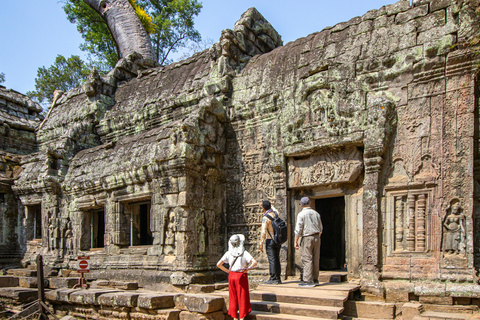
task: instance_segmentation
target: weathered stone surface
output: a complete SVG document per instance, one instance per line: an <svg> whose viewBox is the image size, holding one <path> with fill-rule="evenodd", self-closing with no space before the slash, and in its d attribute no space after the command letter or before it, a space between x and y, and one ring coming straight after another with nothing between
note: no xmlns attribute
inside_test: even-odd
<svg viewBox="0 0 480 320"><path fill-rule="evenodd" d="M216 285L196 285L192 284L188 286L187 293L193 293L191 294L200 293L210 293L215 291L216 289L217 291Z"/></svg>
<svg viewBox="0 0 480 320"><path fill-rule="evenodd" d="M137 302L137 306L141 308L150 309L162 309L171 308L175 306L174 299L174 294L142 294L138 296Z"/></svg>
<svg viewBox="0 0 480 320"><path fill-rule="evenodd" d="M74 278L68 277L67 278L61 277L51 277L53 278L49 278L49 287L52 289L71 288L75 285L79 283L79 279L78 278Z"/></svg>
<svg viewBox="0 0 480 320"><path fill-rule="evenodd" d="M19 285L20 287L29 288L37 288L37 278L35 277L19 277ZM48 287L48 281L49 280L45 279L46 285L45 287Z"/></svg>
<svg viewBox="0 0 480 320"><path fill-rule="evenodd" d="M353 301L345 301L345 307L344 314L360 318L383 319L395 319L395 309L396 307L394 303L371 302Z"/></svg>
<svg viewBox="0 0 480 320"><path fill-rule="evenodd" d="M179 319L179 315L181 311L176 309L158 309L155 313L149 314L137 312L131 312L130 315L130 319L135 320L154 320L158 319L163 320L177 320Z"/></svg>
<svg viewBox="0 0 480 320"><path fill-rule="evenodd" d="M419 316L424 309L423 308L422 304L418 303L406 303L401 307L402 313L402 319L413 319L417 316Z"/></svg>
<svg viewBox="0 0 480 320"><path fill-rule="evenodd" d="M140 293L119 292L107 293L103 294L98 297L98 304L107 306L124 307L133 307L137 306L137 302L139 294Z"/></svg>
<svg viewBox="0 0 480 320"><path fill-rule="evenodd" d="M219 311L206 314L200 313L190 312L186 311L182 311L179 315L179 320L222 320L226 319L226 317L223 312Z"/></svg>
<svg viewBox="0 0 480 320"><path fill-rule="evenodd" d="M8 270L7 271L7 275L10 275L20 277L36 277L37 273L36 270L26 269L10 269Z"/></svg>
<svg viewBox="0 0 480 320"><path fill-rule="evenodd" d="M19 281L18 277L10 276L0 276L0 287L14 287L18 286L19 282Z"/></svg>
<svg viewBox="0 0 480 320"><path fill-rule="evenodd" d="M81 290L73 292L69 295L69 302L87 305L97 305L99 304L98 299L101 295L109 293L118 292L118 291L113 290L109 290L91 289L87 290L81 289Z"/></svg>
<svg viewBox="0 0 480 320"><path fill-rule="evenodd" d="M23 288L15 287L3 287L5 288L0 288L0 297L11 299L15 300L18 303L27 303L37 299L38 295L38 291L34 289Z"/></svg>
<svg viewBox="0 0 480 320"><path fill-rule="evenodd" d="M183 302L188 311L192 312L205 313L209 313L217 311L222 310L224 306L224 299L220 297L207 295L200 295L184 294L183 297Z"/></svg>

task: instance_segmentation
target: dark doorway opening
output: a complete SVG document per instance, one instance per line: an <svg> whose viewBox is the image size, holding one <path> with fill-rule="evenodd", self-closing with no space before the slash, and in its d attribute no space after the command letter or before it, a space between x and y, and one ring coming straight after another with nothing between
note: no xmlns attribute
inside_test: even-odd
<svg viewBox="0 0 480 320"><path fill-rule="evenodd" d="M91 247L94 248L103 248L105 245L104 240L105 242L105 216L104 209L100 211L92 212L92 222L91 226L92 230L91 231L93 235Z"/></svg>
<svg viewBox="0 0 480 320"><path fill-rule="evenodd" d="M345 244L345 200L343 196L341 197L317 199L315 201L315 210L320 213L323 226L323 232L321 238L320 261L320 270L328 270L343 269L346 263Z"/></svg>
<svg viewBox="0 0 480 320"><path fill-rule="evenodd" d="M150 205L148 204L142 204L139 209L140 213L139 212L140 220L140 245L151 245L153 244L153 240L152 235L150 228Z"/></svg>

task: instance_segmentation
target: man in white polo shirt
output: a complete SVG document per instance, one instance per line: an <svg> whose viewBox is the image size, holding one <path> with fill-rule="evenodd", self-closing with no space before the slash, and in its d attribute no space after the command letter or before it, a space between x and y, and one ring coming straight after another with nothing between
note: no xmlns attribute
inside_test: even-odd
<svg viewBox="0 0 480 320"><path fill-rule="evenodd" d="M303 267L303 282L298 285L302 287L313 287L318 284L320 255L320 237L323 230L320 214L310 207L310 200L308 197L304 197L300 200L300 204L303 209L298 215L295 230L295 249L300 249L298 242L299 237L302 237L301 256Z"/></svg>

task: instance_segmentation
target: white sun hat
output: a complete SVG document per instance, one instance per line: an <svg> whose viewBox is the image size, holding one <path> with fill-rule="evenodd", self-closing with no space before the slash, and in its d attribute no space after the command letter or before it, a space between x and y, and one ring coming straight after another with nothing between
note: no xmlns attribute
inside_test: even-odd
<svg viewBox="0 0 480 320"><path fill-rule="evenodd" d="M230 254L235 257L240 256L245 251L244 246L245 237L241 234L235 234L230 237L228 245Z"/></svg>

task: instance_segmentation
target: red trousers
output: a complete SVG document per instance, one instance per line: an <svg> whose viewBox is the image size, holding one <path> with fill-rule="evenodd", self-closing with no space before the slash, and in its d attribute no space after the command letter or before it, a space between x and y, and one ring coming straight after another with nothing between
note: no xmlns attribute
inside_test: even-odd
<svg viewBox="0 0 480 320"><path fill-rule="evenodd" d="M228 314L233 318L243 318L251 312L251 309L249 293L248 277L246 273L240 272L229 272L229 303Z"/></svg>

